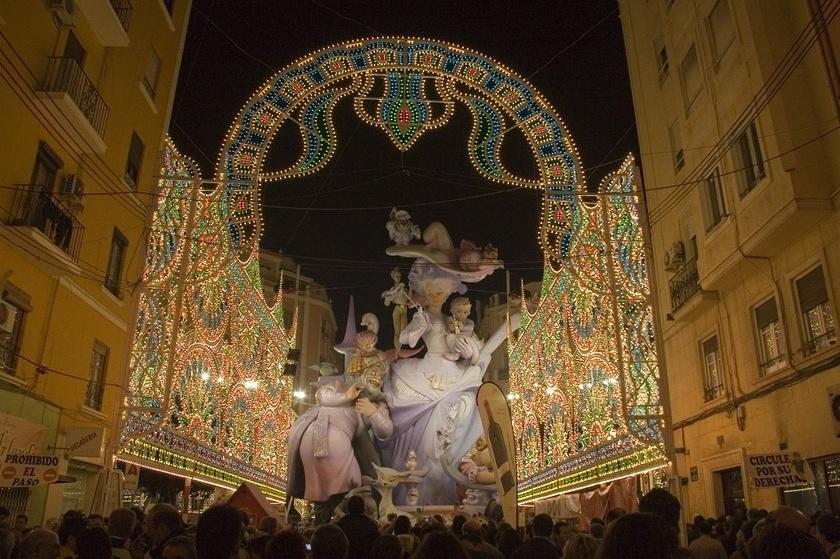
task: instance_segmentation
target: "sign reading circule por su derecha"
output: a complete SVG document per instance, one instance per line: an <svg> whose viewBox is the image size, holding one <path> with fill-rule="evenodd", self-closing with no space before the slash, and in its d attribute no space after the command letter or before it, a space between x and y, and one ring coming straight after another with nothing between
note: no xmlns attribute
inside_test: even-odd
<svg viewBox="0 0 840 559"><path fill-rule="evenodd" d="M32 487L52 483L58 480L59 457L50 455L7 454L0 468L0 487Z"/></svg>
<svg viewBox="0 0 840 559"><path fill-rule="evenodd" d="M747 454L747 463L753 487L758 488L774 488L806 485L812 482L812 477L808 463L796 453L780 452L761 454Z"/></svg>

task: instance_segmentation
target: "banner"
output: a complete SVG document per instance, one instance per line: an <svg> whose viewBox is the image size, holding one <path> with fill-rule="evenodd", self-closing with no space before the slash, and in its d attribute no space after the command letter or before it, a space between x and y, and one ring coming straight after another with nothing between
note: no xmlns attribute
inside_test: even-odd
<svg viewBox="0 0 840 559"><path fill-rule="evenodd" d="M491 382L484 382L479 388L476 398L478 408L495 471L499 499L505 520L514 527L518 527L517 510L517 494L515 452L513 432L510 412L505 395L499 386Z"/></svg>
<svg viewBox="0 0 840 559"><path fill-rule="evenodd" d="M55 482L58 478L59 457L46 455L7 454L4 461L0 467L0 487L32 487Z"/></svg>
<svg viewBox="0 0 840 559"><path fill-rule="evenodd" d="M4 457L8 454L33 454L42 451L46 426L0 412L0 457Z"/></svg>
<svg viewBox="0 0 840 559"><path fill-rule="evenodd" d="M810 468L806 461L801 459L797 453L775 452L763 454L747 454L747 461L749 472L753 487L760 488L773 488L805 485L811 482Z"/></svg>
<svg viewBox="0 0 840 559"><path fill-rule="evenodd" d="M98 458L102 456L103 445L104 441L104 427L90 426L92 427L68 427L65 432L65 448L70 456L79 457L89 457Z"/></svg>

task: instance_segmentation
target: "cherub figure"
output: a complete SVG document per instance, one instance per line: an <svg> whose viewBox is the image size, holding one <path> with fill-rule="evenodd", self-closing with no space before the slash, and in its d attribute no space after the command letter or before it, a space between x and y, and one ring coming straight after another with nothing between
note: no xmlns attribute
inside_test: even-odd
<svg viewBox="0 0 840 559"><path fill-rule="evenodd" d="M472 340L478 346L479 342L474 333L475 323L468 317L471 311L471 303L468 298L463 296L453 299L450 305L451 316L446 317L446 326L447 330L446 337L448 352L443 354L445 358L451 361L456 361L462 357L461 353L458 348L458 340Z"/></svg>
<svg viewBox="0 0 840 559"><path fill-rule="evenodd" d="M419 227L411 221L411 216L408 211L392 208L386 227L390 238L398 245L409 245L413 239L421 239L421 232Z"/></svg>
<svg viewBox="0 0 840 559"><path fill-rule="evenodd" d="M394 267L391 271L390 276L394 283L392 287L382 293L381 296L384 300L385 306L395 305L392 313L394 329L394 348L399 350L401 343L399 341L400 334L407 324L407 307L409 303L409 296L406 290L405 284L401 281L402 277L401 271L399 267ZM399 356L398 350L395 355Z"/></svg>
<svg viewBox="0 0 840 559"><path fill-rule="evenodd" d="M406 460L405 467L406 471L412 471L416 469L417 465L416 454L415 450L411 449L408 453L407 462Z"/></svg>

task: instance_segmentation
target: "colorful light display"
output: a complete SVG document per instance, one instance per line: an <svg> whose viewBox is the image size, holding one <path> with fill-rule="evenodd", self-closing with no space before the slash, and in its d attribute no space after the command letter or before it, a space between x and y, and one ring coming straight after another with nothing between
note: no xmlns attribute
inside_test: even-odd
<svg viewBox="0 0 840 559"><path fill-rule="evenodd" d="M201 476L226 484L230 476L257 481L277 496L282 493L285 432L291 422L292 380L279 375L295 331L282 325L282 295L273 309L262 298L257 258L261 228L260 190L263 183L309 174L322 169L336 151L333 111L342 98L351 97L358 116L369 124L381 128L399 150L408 150L427 130L447 124L458 102L472 114L474 123L465 148L478 173L492 182L541 190L545 193L539 234L546 261L541 305L525 317L518 342L510 345L514 416L521 499L535 498L662 463L662 418L649 298L631 162L605 181L600 192L613 195L587 200L573 141L550 105L530 84L510 70L483 55L452 44L415 38L377 38L334 45L309 55L276 74L249 99L228 131L214 178L220 186L206 193L192 183L196 167L167 144L163 177L161 187L131 363L121 459L153 462L180 473L210 469ZM284 123L299 127L303 149L295 164L280 170L262 169L272 139ZM501 149L505 136L516 131L530 144L539 177L520 178L503 166Z"/></svg>

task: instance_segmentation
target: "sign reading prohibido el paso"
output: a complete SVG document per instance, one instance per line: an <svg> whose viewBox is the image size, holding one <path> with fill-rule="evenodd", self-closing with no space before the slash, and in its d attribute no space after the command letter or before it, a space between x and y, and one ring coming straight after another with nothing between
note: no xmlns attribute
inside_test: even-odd
<svg viewBox="0 0 840 559"><path fill-rule="evenodd" d="M514 442L511 417L505 395L499 386L491 382L484 382L480 387L477 393L477 404L494 467L499 497L505 520L514 526L518 526L517 511L516 471Z"/></svg>

